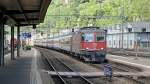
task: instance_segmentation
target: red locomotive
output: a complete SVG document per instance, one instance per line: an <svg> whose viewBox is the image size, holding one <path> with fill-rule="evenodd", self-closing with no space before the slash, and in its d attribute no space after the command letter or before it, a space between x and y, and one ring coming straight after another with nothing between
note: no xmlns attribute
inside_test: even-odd
<svg viewBox="0 0 150 84"><path fill-rule="evenodd" d="M61 51L73 54L75 56L76 56L85 61L88 61L93 62L91 61L98 62L103 62L105 60L106 56L106 31L102 29L101 29L98 27L83 27L85 28L81 28L77 30L74 30L71 32L70 33L57 36L49 38L47 41L48 42L37 43L43 41L41 40L36 42L36 45L40 46L45 47L56 49ZM45 44L46 43L48 44Z"/></svg>
<svg viewBox="0 0 150 84"><path fill-rule="evenodd" d="M103 62L105 60L106 52L106 31L98 28L96 27L87 27L80 29L80 30L73 33L72 36L73 34L72 39L72 51L73 53L77 53L80 58L86 61L90 61Z"/></svg>

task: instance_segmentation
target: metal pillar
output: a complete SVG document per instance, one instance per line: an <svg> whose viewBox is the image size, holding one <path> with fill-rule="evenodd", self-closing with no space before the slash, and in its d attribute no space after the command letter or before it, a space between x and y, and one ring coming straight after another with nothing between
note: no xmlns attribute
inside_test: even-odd
<svg viewBox="0 0 150 84"><path fill-rule="evenodd" d="M17 57L20 57L20 26L18 26L17 29Z"/></svg>
<svg viewBox="0 0 150 84"><path fill-rule="evenodd" d="M136 56L135 59L138 59L138 33L134 34L136 35L135 38L136 38L135 49L136 54L134 55Z"/></svg>
<svg viewBox="0 0 150 84"><path fill-rule="evenodd" d="M0 21L0 66L4 66L4 22L2 21Z"/></svg>
<svg viewBox="0 0 150 84"><path fill-rule="evenodd" d="M15 60L14 51L14 26L11 26L11 60Z"/></svg>

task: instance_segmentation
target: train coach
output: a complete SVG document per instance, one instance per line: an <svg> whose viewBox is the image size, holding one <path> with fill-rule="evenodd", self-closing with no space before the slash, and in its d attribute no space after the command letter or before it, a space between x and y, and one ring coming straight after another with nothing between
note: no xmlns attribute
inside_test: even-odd
<svg viewBox="0 0 150 84"><path fill-rule="evenodd" d="M103 62L106 58L106 31L97 27L83 27L85 28L81 28L77 30L73 30L72 32L66 34L55 36L57 37L52 37L47 39L47 42L43 42L42 45L45 47L56 49L60 51L66 52L72 54L74 55L72 56L76 56L81 59L85 61L92 62ZM43 43L47 43L48 44L43 44Z"/></svg>

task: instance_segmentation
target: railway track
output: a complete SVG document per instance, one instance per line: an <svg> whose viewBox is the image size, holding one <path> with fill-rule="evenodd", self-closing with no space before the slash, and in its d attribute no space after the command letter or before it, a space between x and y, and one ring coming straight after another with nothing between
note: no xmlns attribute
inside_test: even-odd
<svg viewBox="0 0 150 84"><path fill-rule="evenodd" d="M144 82L138 79L136 79L133 77L132 76L121 76L121 77L113 77L114 79L117 79L117 80L123 79L126 80L126 81L131 82L132 81L134 84L149 84ZM122 66L123 68L118 67L112 64L113 71L116 71L117 72L119 71L119 72L130 72L130 71L133 71L133 72L138 72L139 70L136 71L136 69L133 69L133 68L130 69L130 68L128 68L125 70L125 67ZM98 69L103 70L103 66L99 64L90 64L90 66L92 66ZM124 68L124 69L123 69ZM112 84L113 84L113 83Z"/></svg>
<svg viewBox="0 0 150 84"><path fill-rule="evenodd" d="M122 76L125 78L129 80L132 80L139 84L146 84L144 82L137 79L132 78L134 77Z"/></svg>
<svg viewBox="0 0 150 84"><path fill-rule="evenodd" d="M53 66L54 70L53 68L53 71L57 72L58 76L57 77L53 77L53 78L57 83L55 84L111 84L109 83L113 84L150 84L148 83L144 83L143 81L136 79L135 79L131 76L125 76L117 77L113 77L112 82L107 82L109 81L105 78L107 77L93 78L86 78L81 76L79 77L81 78L76 78L68 77L66 78L61 76L58 72L60 71L75 72L79 74L80 75L80 74L72 69L74 67L70 68L70 67L68 63L67 63L62 59L55 57L58 55L54 56L50 56L53 58L49 58L49 56L47 55L45 56L47 61L49 65L49 66ZM116 71L130 72L130 70L126 70L115 67L113 68L116 68ZM55 66L57 66L57 65L56 64L60 65L59 66L59 68ZM47 50L46 52L48 52ZM117 83L116 82L117 80ZM122 82L123 81L125 82Z"/></svg>
<svg viewBox="0 0 150 84"><path fill-rule="evenodd" d="M89 80L86 78L82 76L77 72L76 72L72 69L66 64L57 58L56 57L52 60L47 57L49 56L44 56L52 71L55 71L57 73L57 77L53 77L56 78L54 80L58 82L55 84L76 84L78 83L73 81L77 81L83 84L95 84L93 83ZM80 75L80 77L78 78L68 78L62 77L58 72L61 71L74 72ZM59 67L56 65L57 63L59 66Z"/></svg>
<svg viewBox="0 0 150 84"><path fill-rule="evenodd" d="M110 62L111 65L113 69L113 71L118 72L142 72L142 69L141 69L134 67L126 65L113 62ZM101 64L88 64L91 66L95 67L95 68L103 70L103 65Z"/></svg>
<svg viewBox="0 0 150 84"><path fill-rule="evenodd" d="M67 84L67 83L63 78L58 72L55 67L52 63L48 58L47 56L44 56L51 69L57 73L57 77L58 77L59 84Z"/></svg>
<svg viewBox="0 0 150 84"><path fill-rule="evenodd" d="M101 70L102 72L103 70L103 65L97 64L88 64L91 66ZM113 66L112 65L113 71L126 72L128 72L128 70L126 70Z"/></svg>

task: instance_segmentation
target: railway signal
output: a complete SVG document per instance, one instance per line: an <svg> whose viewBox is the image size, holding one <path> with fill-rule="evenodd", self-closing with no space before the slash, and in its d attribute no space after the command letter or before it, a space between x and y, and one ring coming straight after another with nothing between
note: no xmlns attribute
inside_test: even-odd
<svg viewBox="0 0 150 84"><path fill-rule="evenodd" d="M104 75L109 78L109 81L112 81L113 71L113 70L110 64L108 64L108 60L105 60L104 63Z"/></svg>

